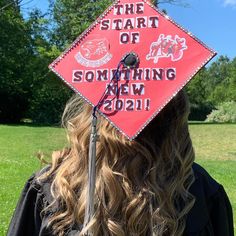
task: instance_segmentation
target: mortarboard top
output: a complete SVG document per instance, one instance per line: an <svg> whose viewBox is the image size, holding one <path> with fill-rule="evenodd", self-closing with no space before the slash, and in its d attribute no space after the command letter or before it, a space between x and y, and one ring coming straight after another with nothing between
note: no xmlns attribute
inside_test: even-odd
<svg viewBox="0 0 236 236"><path fill-rule="evenodd" d="M163 108L192 78L216 53L210 49L202 42L184 29L146 0L121 0L115 2L83 33L74 41L70 47L49 66L65 83L92 105L96 106L103 96L102 105L98 107L98 111L116 127L120 131L130 139L134 139L145 127ZM129 64L133 64L133 68L122 67L119 72L119 81L112 83L111 81L122 58L127 60ZM135 57L126 57L132 52ZM105 97L103 97L105 91Z"/></svg>

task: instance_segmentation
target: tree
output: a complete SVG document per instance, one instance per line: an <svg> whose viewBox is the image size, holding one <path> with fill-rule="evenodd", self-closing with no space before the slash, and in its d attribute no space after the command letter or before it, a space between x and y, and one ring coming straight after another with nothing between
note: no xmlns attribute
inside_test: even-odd
<svg viewBox="0 0 236 236"><path fill-rule="evenodd" d="M191 104L192 111L190 117L192 119L199 119L204 120L213 108L218 106L223 103L227 102L236 101L236 58L231 61L227 56L221 56L208 67L201 70L190 83L187 87L187 91L189 95Z"/></svg>
<svg viewBox="0 0 236 236"><path fill-rule="evenodd" d="M56 46L52 44L50 36L51 36L51 31L49 24L49 20L37 9L31 13L27 22L30 28L31 32L32 46L34 54L31 61L29 68L31 72L31 90L32 94L29 98L29 108L27 112L27 116L31 118L34 122L44 124L58 124L65 104L73 92L65 86L62 81L57 78L55 74L49 71L48 66L60 53L60 51Z"/></svg>
<svg viewBox="0 0 236 236"><path fill-rule="evenodd" d="M207 68L203 67L200 71L191 81L187 86L186 89L190 100L190 104L191 112L189 118L191 120L205 120L207 116L211 111L213 107L213 105L208 100L207 83L208 85L208 73Z"/></svg>
<svg viewBox="0 0 236 236"><path fill-rule="evenodd" d="M30 42L30 36L27 31L27 27L22 17L16 4L12 4L8 5L9 1L0 0L0 27L1 31L0 38L0 108L0 122L17 122L22 117L24 113L27 109L28 104L27 95L29 92L29 86L28 82L25 78L28 73L27 70L27 65L32 55L32 50Z"/></svg>
<svg viewBox="0 0 236 236"><path fill-rule="evenodd" d="M112 0L101 0L97 1L83 0L78 1L78 0L69 1L67 0L56 0L53 10L53 14L55 25L53 36L54 41L59 48L63 49L71 43L87 28L88 28L91 23L95 21L98 16L111 4Z"/></svg>
<svg viewBox="0 0 236 236"><path fill-rule="evenodd" d="M232 61L229 60L229 58L221 56L218 61L209 68L209 72L211 79L211 84L212 82L211 88L212 90L209 96L209 99L215 106L220 104L224 102L236 101L236 58Z"/></svg>
<svg viewBox="0 0 236 236"><path fill-rule="evenodd" d="M56 46L52 45L50 36L51 34L47 18L37 9L32 11L29 15L28 20L24 19L19 11L20 1L12 1L12 2L0 0L0 9L4 9L0 13L0 30L1 28L0 40L0 123L18 122L25 117L30 118L34 121L42 123L57 123L62 112L63 107L72 92L65 87L61 81L55 78L54 74L49 72L48 66L60 53Z"/></svg>

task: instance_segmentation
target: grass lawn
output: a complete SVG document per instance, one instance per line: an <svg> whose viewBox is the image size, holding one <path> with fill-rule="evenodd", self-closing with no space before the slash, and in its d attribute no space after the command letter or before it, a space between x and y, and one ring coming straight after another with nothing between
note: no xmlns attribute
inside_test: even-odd
<svg viewBox="0 0 236 236"><path fill-rule="evenodd" d="M24 184L27 179L32 173L41 168L39 160L36 158L36 154L39 150L49 154L54 150L62 148L66 143L65 133L61 128L44 127L14 126L0 125L0 199L0 236L5 236L10 219ZM223 124L219 125L213 124L190 124L190 131L196 154L196 161L206 168L211 175L219 182L223 184L233 206L234 212L236 216L236 141L236 124L231 125ZM236 227L236 220L234 224Z"/></svg>

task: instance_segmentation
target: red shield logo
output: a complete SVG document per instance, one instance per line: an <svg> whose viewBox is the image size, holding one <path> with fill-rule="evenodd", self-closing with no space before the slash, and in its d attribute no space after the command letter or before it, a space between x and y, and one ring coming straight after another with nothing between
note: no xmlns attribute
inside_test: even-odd
<svg viewBox="0 0 236 236"><path fill-rule="evenodd" d="M99 67L105 64L112 58L112 54L109 52L110 46L109 42L105 37L98 35L90 35L79 47L79 51L76 55L75 58L80 65L87 67Z"/></svg>

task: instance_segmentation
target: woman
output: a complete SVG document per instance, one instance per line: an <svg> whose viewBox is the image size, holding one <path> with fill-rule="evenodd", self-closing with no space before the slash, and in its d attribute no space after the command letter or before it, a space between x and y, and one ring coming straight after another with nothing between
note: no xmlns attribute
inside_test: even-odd
<svg viewBox="0 0 236 236"><path fill-rule="evenodd" d="M151 235L164 236L233 236L232 210L228 199L223 187L213 180L203 168L194 163L194 153L188 129L189 105L185 94L182 90L141 133L134 141L130 141L120 133L104 118L100 117L98 126L99 140L97 144L96 167L95 214L93 218L85 229L82 228L86 203L86 193L88 164L88 153L91 119L91 107L86 104L82 104L77 96L69 102L62 117L68 133L70 148L53 154L51 165L30 179L26 185L14 215L8 232L8 236L80 235L86 235L87 229L94 236L112 235L121 236L147 236Z"/></svg>

